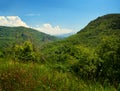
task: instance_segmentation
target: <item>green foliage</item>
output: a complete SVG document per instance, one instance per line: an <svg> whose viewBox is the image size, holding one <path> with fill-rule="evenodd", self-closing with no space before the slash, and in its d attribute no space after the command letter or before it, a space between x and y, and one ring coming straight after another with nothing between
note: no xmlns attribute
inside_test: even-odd
<svg viewBox="0 0 120 91"><path fill-rule="evenodd" d="M15 52L15 58L19 59L17 60L26 61L36 61L36 62L40 60L40 59L37 57L42 55L37 55L37 51L36 53L33 49L33 44L32 46L31 42L27 41L26 42L25 41L23 45L16 45L14 50Z"/></svg>
<svg viewBox="0 0 120 91"><path fill-rule="evenodd" d="M0 58L3 58L4 56L3 52L0 51Z"/></svg>
<svg viewBox="0 0 120 91"><path fill-rule="evenodd" d="M79 77L86 80L94 80L95 77L94 77L96 69L97 60L97 56L95 52L94 54L94 50L92 50L86 47L82 46L78 45L80 46L77 46L77 50L76 48L77 52L75 56L78 61L79 62L74 63L76 64L71 65L71 67L74 73Z"/></svg>
<svg viewBox="0 0 120 91"><path fill-rule="evenodd" d="M46 56L46 60L47 60L53 63L59 63L66 67L66 69L73 73L77 76L85 80L94 80L98 81L103 84L104 84L107 82L116 86L118 86L120 73L120 67L119 63L120 59L120 30L119 26L120 20L120 15L118 14L109 14L111 15L106 15L102 17L100 17L93 21L89 23L86 27L76 34L65 39L61 41L53 43L47 45L42 49L42 53ZM64 69L61 65L60 68L60 69Z"/></svg>
<svg viewBox="0 0 120 91"><path fill-rule="evenodd" d="M119 65L120 59L120 38L113 36L109 37L105 37L102 42L98 47L97 53L98 53L100 60L102 60L101 64L100 62L99 70L96 70L99 72L99 76L105 78L103 79L108 79L111 83L118 84L120 81L119 77L120 75L120 63Z"/></svg>
<svg viewBox="0 0 120 91"><path fill-rule="evenodd" d="M30 41L37 47L38 47L46 43L58 40L56 37L45 34L36 30L30 28L20 27L10 27L0 26L0 50L4 50L9 47L11 48L13 45L17 44L21 44L26 41Z"/></svg>
<svg viewBox="0 0 120 91"><path fill-rule="evenodd" d="M40 64L26 63L28 64L20 63L15 61L9 60L5 61L5 59L0 59L0 64L4 64L2 65L0 65L0 90L3 91L32 91L55 91L87 91L115 91L115 88L111 86L106 85L105 87L100 84L96 82L97 83L89 83L88 81L84 81L80 79L68 72L60 72L49 66L45 64L41 65Z"/></svg>
<svg viewBox="0 0 120 91"><path fill-rule="evenodd" d="M35 33L33 30L26 28L21 27L17 28L9 28L12 32L8 31L8 28L4 27L0 27L0 57L4 57L0 61L2 65L0 65L0 90L7 91L11 90L14 91L18 90L19 87L20 90L31 91L29 90L36 91L64 91L115 91L120 89L120 63L119 65L120 59L120 26L119 28L120 20L120 14L111 14L100 17L93 21L89 23L86 27L76 34L60 41L54 42L47 44L50 41L55 40L47 36L47 35ZM39 63L36 61L41 61L44 63ZM3 59L5 56L8 60ZM4 29L8 32L3 32ZM14 35L16 37L10 37ZM9 59L12 58L12 62L11 59ZM25 63L22 62L27 62Z"/></svg>

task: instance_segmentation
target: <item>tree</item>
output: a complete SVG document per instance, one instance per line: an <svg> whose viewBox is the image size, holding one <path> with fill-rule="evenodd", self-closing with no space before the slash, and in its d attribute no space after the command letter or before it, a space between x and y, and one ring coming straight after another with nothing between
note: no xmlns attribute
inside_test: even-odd
<svg viewBox="0 0 120 91"><path fill-rule="evenodd" d="M38 60L38 56L36 52L33 50L33 46L31 42L27 41L22 44L24 45L16 45L15 48L15 56L18 60L27 61L34 61Z"/></svg>
<svg viewBox="0 0 120 91"><path fill-rule="evenodd" d="M101 78L101 77L105 79L107 79L112 83L116 82L120 82L120 77L119 79L120 75L120 38L113 35L114 36L109 37L105 37L102 41L100 45L99 45L97 49L97 53L99 57L99 60L102 60L100 61L102 62L99 61L99 65L98 64L96 72L97 76L97 77Z"/></svg>
<svg viewBox="0 0 120 91"><path fill-rule="evenodd" d="M76 51L74 55L74 57L79 61L71 66L71 67L74 73L78 75L80 77L84 79L88 79L93 80L94 79L94 75L96 70L96 64L97 60L96 62L97 56L94 52L95 51L90 49L90 48L80 45L76 46Z"/></svg>

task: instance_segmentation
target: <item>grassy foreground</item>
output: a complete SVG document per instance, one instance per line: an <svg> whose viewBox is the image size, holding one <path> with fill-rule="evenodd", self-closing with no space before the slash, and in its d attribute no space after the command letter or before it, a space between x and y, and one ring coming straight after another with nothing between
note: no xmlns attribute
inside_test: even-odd
<svg viewBox="0 0 120 91"><path fill-rule="evenodd" d="M49 65L45 64L32 63L22 63L7 59L0 59L0 91L118 91L112 86L107 86L109 85L103 86L96 82L92 82L84 81L79 78L78 78L70 72L59 71Z"/></svg>

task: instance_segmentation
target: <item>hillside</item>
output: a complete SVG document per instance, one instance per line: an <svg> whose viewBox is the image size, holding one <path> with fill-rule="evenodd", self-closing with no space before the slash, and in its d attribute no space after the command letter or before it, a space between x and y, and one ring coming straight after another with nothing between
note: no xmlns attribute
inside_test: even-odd
<svg viewBox="0 0 120 91"><path fill-rule="evenodd" d="M54 64L61 64L65 66L69 70L74 73L79 77L86 80L87 79L91 80L95 79L98 80L103 83L105 78L107 80L112 84L113 84L113 81L117 81L120 82L120 79L117 78L120 76L120 63L119 65L120 59L120 14L109 14L104 16L103 16L96 19L89 23L85 28L81 30L76 34L65 39L61 41L55 42L45 46L44 47L42 51L44 54L47 60L48 61ZM63 70L64 70L64 68L60 68Z"/></svg>
<svg viewBox="0 0 120 91"><path fill-rule="evenodd" d="M100 40L106 36L110 36L114 35L118 37L120 37L120 14L109 14L101 17L98 17L98 18L90 22L86 27L81 30L75 35L74 35L67 39L67 41L71 42L73 44L86 44L84 45L94 47L96 46L102 41Z"/></svg>
<svg viewBox="0 0 120 91"><path fill-rule="evenodd" d="M107 15L106 15L99 17L96 19L92 21L84 28L78 32L78 33L71 36L67 38L62 40L62 41L55 42L52 44L47 45L46 47L49 46L54 47L54 45L57 46L63 45L68 46L83 45L87 47L92 47L94 48L98 46L105 37L109 37L113 36L119 38L120 38L120 14L109 14Z"/></svg>
<svg viewBox="0 0 120 91"><path fill-rule="evenodd" d="M4 91L10 91L8 90L14 91L18 90L37 91L54 91L52 90L59 91L97 91L95 90L102 91L120 91L120 25L120 14L110 14L98 18L90 22L85 28L81 30L76 34L65 39L53 42L49 42L56 40L56 38L39 32L32 29L25 28L21 27L14 28L6 27L1 27L0 32L0 44L3 50L9 46L13 46L15 48L9 48L6 53L0 51L0 63L3 65L0 65L0 89ZM41 47L40 50L36 50L37 46Z"/></svg>
<svg viewBox="0 0 120 91"><path fill-rule="evenodd" d="M24 42L25 41L31 41L34 45L39 46L45 43L51 42L57 40L57 38L43 33L36 30L30 28L20 27L10 27L0 26L0 50L4 48L10 47L14 45L15 44L20 44Z"/></svg>

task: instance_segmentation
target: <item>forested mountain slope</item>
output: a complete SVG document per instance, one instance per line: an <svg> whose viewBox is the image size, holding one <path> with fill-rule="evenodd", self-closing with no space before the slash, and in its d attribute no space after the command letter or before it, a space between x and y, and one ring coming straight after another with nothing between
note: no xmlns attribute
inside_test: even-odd
<svg viewBox="0 0 120 91"><path fill-rule="evenodd" d="M56 63L58 64L59 63L64 65L70 70L74 72L75 72L75 74L84 79L94 79L99 80L104 82L105 79L109 81L112 83L117 81L120 82L120 79L118 79L120 75L120 51L120 14L109 14L98 18L91 22L83 29L76 34L67 38L67 39L44 46L44 47L42 51L44 54L47 60L48 61L54 64Z"/></svg>
<svg viewBox="0 0 120 91"><path fill-rule="evenodd" d="M56 38L39 32L31 29L20 27L15 28L5 27L0 27L0 62L3 65L0 65L0 89L7 91L17 89L25 89L29 90L33 89L33 91L40 90L44 91L53 90L58 90L62 91L66 90L77 91L97 91L95 90L104 91L120 91L120 14L110 14L98 18L89 23L85 28L81 30L76 34L65 39L49 43L48 42L56 40ZM12 45L12 48L6 49L6 48ZM40 48L38 51L38 45ZM3 53L1 50L4 50ZM7 88L6 86L7 83Z"/></svg>
<svg viewBox="0 0 120 91"><path fill-rule="evenodd" d="M21 44L26 41L31 41L34 45L39 46L45 43L57 40L57 38L43 33L36 30L30 28L20 27L12 27L0 26L0 50L4 48L7 48L12 46L16 44Z"/></svg>
<svg viewBox="0 0 120 91"><path fill-rule="evenodd" d="M101 39L102 39L106 36L111 36L113 35L117 37L120 37L120 14L110 14L100 17L98 17L98 18L90 22L86 27L79 31L76 35L72 36L66 40L70 42L73 44L86 44L84 45L93 47L97 46L101 41Z"/></svg>
<svg viewBox="0 0 120 91"><path fill-rule="evenodd" d="M115 36L118 40L120 37L120 14L110 14L106 15L99 17L96 19L92 21L84 28L78 32L78 33L67 38L62 40L61 42L61 40L57 42L51 43L53 44L46 45L45 49L48 50L52 48L53 47L67 46L68 47L80 45L84 45L84 46L92 48L96 48L103 40L103 39L107 37L111 37L115 38Z"/></svg>

